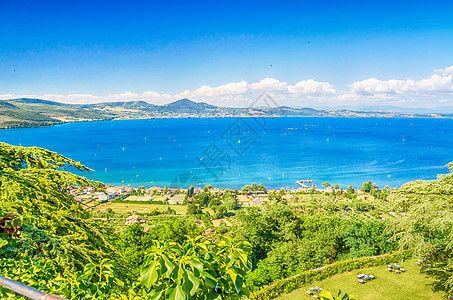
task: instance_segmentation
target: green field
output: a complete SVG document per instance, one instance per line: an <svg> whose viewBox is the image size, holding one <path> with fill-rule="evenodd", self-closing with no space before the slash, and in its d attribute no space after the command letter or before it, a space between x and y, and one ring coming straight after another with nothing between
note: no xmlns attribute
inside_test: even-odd
<svg viewBox="0 0 453 300"><path fill-rule="evenodd" d="M185 215L187 210L187 205L168 205L150 204L142 203L144 204L118 203L114 203L110 202L95 208L102 212L108 208L110 208L116 213L138 213L136 214L145 213L151 213L155 209L162 211L166 211L169 207L175 210L177 215Z"/></svg>
<svg viewBox="0 0 453 300"><path fill-rule="evenodd" d="M361 269L355 271L333 276L324 280L308 284L299 289L278 298L279 300L306 299L315 299L305 293L311 287L317 286L330 291L335 295L339 289L345 292L352 295L359 300L365 299L370 300L382 300L387 299L391 300L416 299L446 299L445 294L437 293L433 293L429 284L432 280L419 272L419 268L414 261L407 261L409 262L399 263L407 272L399 275L387 272L387 267L383 266ZM358 283L356 276L361 273L369 275L370 274L374 275L377 279L362 284Z"/></svg>

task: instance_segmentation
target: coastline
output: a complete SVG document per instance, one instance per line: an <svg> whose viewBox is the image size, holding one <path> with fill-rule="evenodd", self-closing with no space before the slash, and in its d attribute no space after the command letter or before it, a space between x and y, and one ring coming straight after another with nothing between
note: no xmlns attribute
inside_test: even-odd
<svg viewBox="0 0 453 300"><path fill-rule="evenodd" d="M246 118L322 118L355 119L390 119L394 118L401 119L453 119L453 116L428 116L419 114L407 115L389 115L377 116L373 114L368 115L364 114L365 115L351 116L337 115L315 116L286 115L245 115L223 116L167 116L161 116L142 118L118 118L94 120L84 120L70 121L54 122L47 124L42 124L27 126L0 127L0 130L20 129L29 128L39 128L52 127L60 125L75 123L105 122L112 121L139 120L151 120L174 119L223 119Z"/></svg>
<svg viewBox="0 0 453 300"><path fill-rule="evenodd" d="M453 119L453 113L418 113L387 111L375 111L339 109L331 109L295 108L283 106L267 106L254 106L238 108L232 107L219 107L200 102L195 102L187 99L183 99L164 105L155 105L142 101L119 102L88 104L67 104L45 100L37 99L19 98L21 99L8 99L0 100L0 129L47 127L68 123L122 120L161 119L225 118L265 118L308 117L357 118L420 118Z"/></svg>

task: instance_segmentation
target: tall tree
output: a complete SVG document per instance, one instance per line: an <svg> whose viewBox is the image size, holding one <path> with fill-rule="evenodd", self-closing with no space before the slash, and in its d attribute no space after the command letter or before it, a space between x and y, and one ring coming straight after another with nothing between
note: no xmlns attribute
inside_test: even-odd
<svg viewBox="0 0 453 300"><path fill-rule="evenodd" d="M68 172L70 168L81 171L91 170L77 162L51 151L35 147L17 147L0 142L0 218L2 222L9 219L18 220L11 224L22 233L19 237L0 235L0 244L4 244L5 239L10 243L13 237L15 242L10 244L9 259L1 259L0 273L18 280L28 280L42 276L33 265L42 263L50 267L54 278L40 279L51 282L58 277L66 283L90 266L102 265L106 258L121 260L121 254L116 252L107 237L112 236L112 232L107 230L103 225L89 219L89 215L68 191L68 186L91 187L101 190L104 185ZM21 270L17 279L11 270ZM78 298L71 291L66 297ZM58 288L48 285L48 289L53 290ZM94 275L97 280L101 281L101 277ZM86 291L85 295L89 295L90 291ZM60 288L65 287L61 282ZM35 280L35 285L40 282Z"/></svg>
<svg viewBox="0 0 453 300"><path fill-rule="evenodd" d="M415 249L415 255L424 260L424 266L422 270L436 279L435 289L453 293L453 209L453 173L445 175L439 175L437 180L428 181L420 180L404 184L396 193L393 202L393 209L405 213L399 218L392 219L389 225L389 230L394 233L394 238L399 241L400 247L404 249L412 248ZM453 162L447 165L451 172L453 172Z"/></svg>

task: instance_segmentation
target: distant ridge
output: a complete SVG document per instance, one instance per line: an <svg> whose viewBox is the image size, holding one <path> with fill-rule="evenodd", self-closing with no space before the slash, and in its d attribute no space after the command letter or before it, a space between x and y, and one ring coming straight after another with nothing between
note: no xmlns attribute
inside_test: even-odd
<svg viewBox="0 0 453 300"><path fill-rule="evenodd" d="M67 104L46 100L38 99L21 98L15 99L0 100L0 129L7 128L49 126L71 122L110 120L166 118L208 118L239 117L345 117L352 118L356 117L397 118L414 118L418 117L433 118L453 118L453 114L443 113L413 113L389 111L357 111L345 109L333 109L319 110L311 108L294 108L286 106L274 107L255 107L241 108L219 107L202 102L195 102L185 98L163 105L156 105L143 101L109 102L90 104Z"/></svg>
<svg viewBox="0 0 453 300"><path fill-rule="evenodd" d="M42 104L60 106L65 105L65 104L53 101L47 100L38 99L30 98L16 98L18 99L3 100L5 101L9 101L18 103L37 104Z"/></svg>
<svg viewBox="0 0 453 300"><path fill-rule="evenodd" d="M170 103L165 105L164 106L172 108L180 108L199 109L213 109L217 108L216 106L212 105L202 102L195 102L190 100L186 98L185 98Z"/></svg>
<svg viewBox="0 0 453 300"><path fill-rule="evenodd" d="M107 107L120 107L134 109L147 108L151 107L155 107L158 106L144 101L128 101L126 102L104 102L100 103L83 105L82 107L85 108Z"/></svg>

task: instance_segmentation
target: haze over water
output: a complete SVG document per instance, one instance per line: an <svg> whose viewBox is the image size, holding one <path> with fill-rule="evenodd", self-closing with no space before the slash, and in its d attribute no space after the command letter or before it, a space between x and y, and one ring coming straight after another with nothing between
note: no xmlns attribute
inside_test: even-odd
<svg viewBox="0 0 453 300"><path fill-rule="evenodd" d="M437 175L449 172L445 165L453 160L453 120L447 119L298 118L255 119L251 118L225 118L221 119L164 119L74 123L45 128L26 128L0 131L0 140L15 145L43 147L63 154L95 170L92 174L85 174L90 178L109 184L139 186L183 186L211 184L218 187L239 188L252 182L263 183L267 188L296 187L295 180L312 179L318 188L325 181L345 187L350 184L359 188L364 181L371 180L381 186L398 187L406 182L418 179L435 179Z"/></svg>

